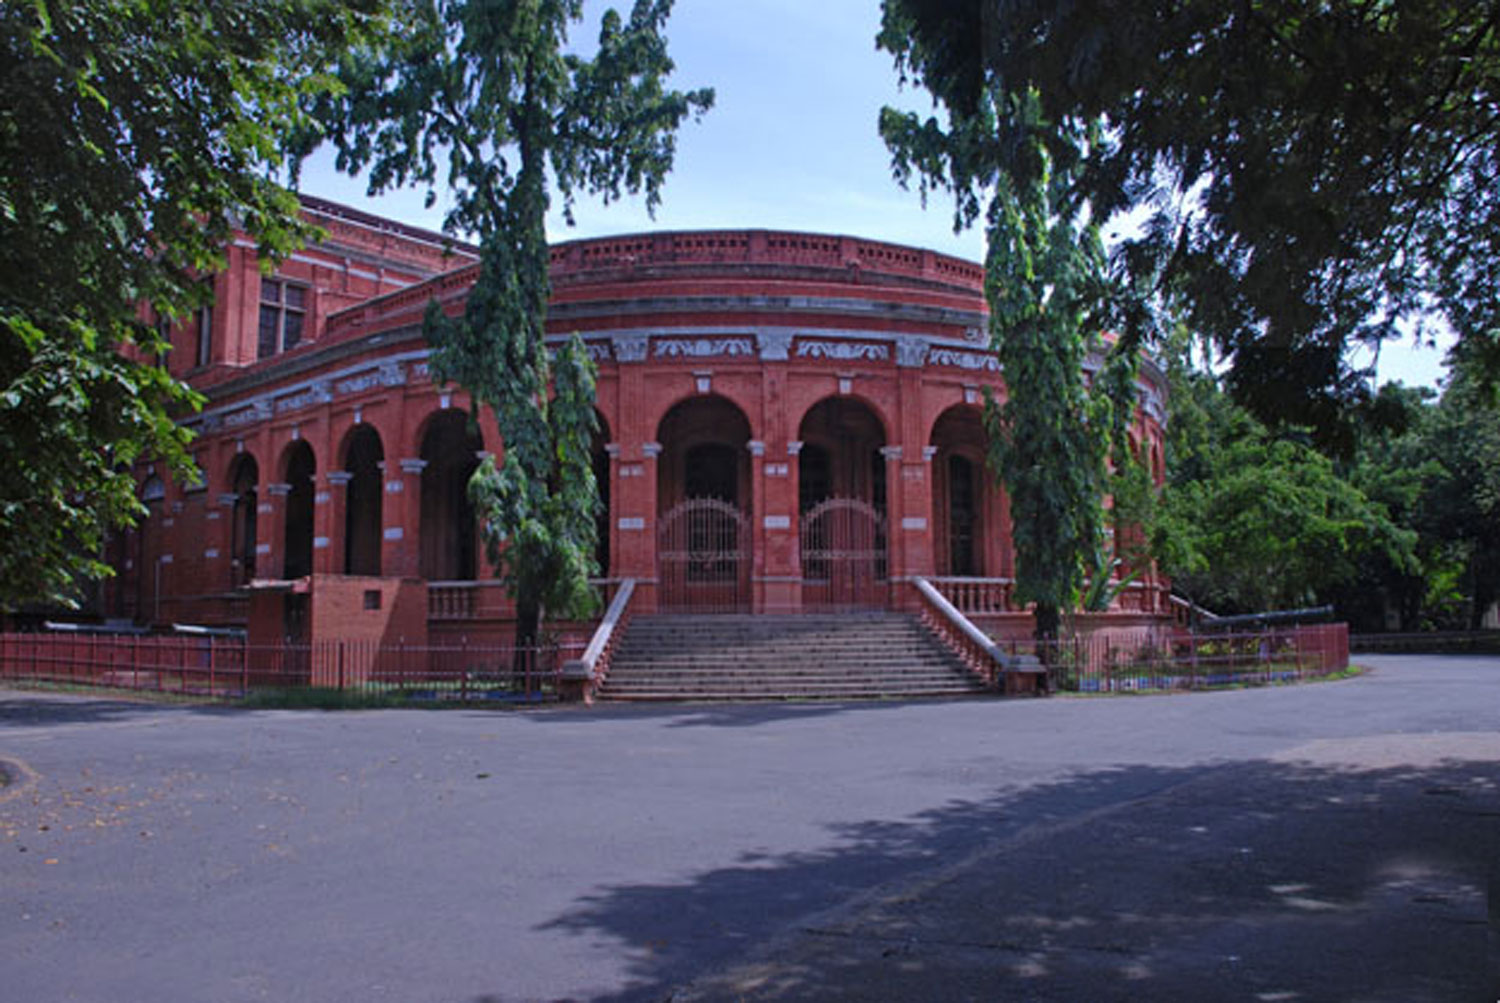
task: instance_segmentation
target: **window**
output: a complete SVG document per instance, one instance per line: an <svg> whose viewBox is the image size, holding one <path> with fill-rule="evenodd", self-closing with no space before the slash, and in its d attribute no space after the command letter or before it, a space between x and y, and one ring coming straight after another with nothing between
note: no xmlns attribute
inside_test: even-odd
<svg viewBox="0 0 1500 1003"><path fill-rule="evenodd" d="M195 358L195 366L200 367L209 365L212 357L213 323L213 308L210 303L199 307L196 312L197 330L197 342Z"/></svg>
<svg viewBox="0 0 1500 1003"><path fill-rule="evenodd" d="M307 289L278 279L263 279L259 320L258 358L263 358L292 349L301 341L304 323Z"/></svg>

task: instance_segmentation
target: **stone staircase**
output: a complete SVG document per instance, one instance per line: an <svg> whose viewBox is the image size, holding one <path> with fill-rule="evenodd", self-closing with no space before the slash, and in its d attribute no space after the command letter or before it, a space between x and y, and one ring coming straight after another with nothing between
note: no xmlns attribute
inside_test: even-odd
<svg viewBox="0 0 1500 1003"><path fill-rule="evenodd" d="M634 617L615 651L608 676L597 696L603 700L743 700L896 698L967 695L986 689L915 616L896 613L862 612L832 615L655 615Z"/></svg>

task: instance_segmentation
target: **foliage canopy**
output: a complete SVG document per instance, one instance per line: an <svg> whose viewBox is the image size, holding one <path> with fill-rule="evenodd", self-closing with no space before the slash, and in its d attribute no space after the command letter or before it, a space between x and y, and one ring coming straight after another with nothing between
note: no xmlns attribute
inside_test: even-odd
<svg viewBox="0 0 1500 1003"><path fill-rule="evenodd" d="M282 164L281 137L307 124L303 101L333 84L320 70L345 45L380 26L378 0L240 0L195 6L161 0L29 0L0 6L0 454L0 610L32 602L75 602L80 579L109 573L99 554L107 531L132 524L141 513L132 464L153 458L183 476L194 476L185 433L171 416L197 399L149 360L169 347L151 319L183 319L206 296L198 278L215 270L235 228L253 234L268 262L310 236L294 197L272 179Z"/></svg>
<svg viewBox="0 0 1500 1003"><path fill-rule="evenodd" d="M902 71L934 91L948 112L952 136L976 155L946 176L924 162L920 172L964 190L992 179L971 165L990 162L1009 172L1024 153L1011 139L1021 106L993 102L992 93L1036 94L1041 118L1064 127L1100 123L1099 141L1079 150L1060 127L1051 141L1056 156L1081 155L1070 196L1100 221L1126 211L1141 221L1138 234L1124 236L1113 253L1112 274L1126 286L1145 287L1181 302L1190 327L1208 336L1233 363L1228 385L1265 422L1313 427L1325 443L1349 448L1348 408L1368 395L1366 374L1351 370L1347 348L1394 337L1401 322L1437 312L1458 332L1461 352L1477 359L1491 378L1500 368L1500 1L1264 0L993 2L986 0L885 0L881 44L897 54ZM938 119L887 112L883 128L913 136L944 132ZM978 203L968 196L959 200L959 220L973 219Z"/></svg>

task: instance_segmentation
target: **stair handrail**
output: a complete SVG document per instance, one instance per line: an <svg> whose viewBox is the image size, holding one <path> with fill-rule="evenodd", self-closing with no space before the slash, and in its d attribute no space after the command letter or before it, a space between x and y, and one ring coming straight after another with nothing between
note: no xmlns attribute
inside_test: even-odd
<svg viewBox="0 0 1500 1003"><path fill-rule="evenodd" d="M934 630L960 657L971 670L975 672L992 688L999 688L1008 667L1008 661L1003 649L977 627L944 596L927 578L919 576L913 579L913 583L927 604L926 618Z"/></svg>
<svg viewBox="0 0 1500 1003"><path fill-rule="evenodd" d="M635 578L622 579L612 600L581 657L566 661L563 666L562 677L564 681L583 685L583 695L586 700L592 698L593 692L603 680L608 671L609 660L615 640L622 634L628 618L628 607L636 585Z"/></svg>

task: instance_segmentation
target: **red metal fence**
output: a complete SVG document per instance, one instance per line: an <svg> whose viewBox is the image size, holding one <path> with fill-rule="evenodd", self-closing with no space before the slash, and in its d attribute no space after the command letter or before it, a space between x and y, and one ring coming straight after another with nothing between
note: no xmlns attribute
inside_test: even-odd
<svg viewBox="0 0 1500 1003"><path fill-rule="evenodd" d="M499 645L422 646L352 641L328 641L305 645L250 646L234 637L105 635L60 633L0 633L0 679L149 691L234 700L264 690L325 690L413 700L531 702L556 699L562 662L581 653L582 644L554 644L533 648Z"/></svg>
<svg viewBox="0 0 1500 1003"><path fill-rule="evenodd" d="M1063 639L1047 647L1030 640L1005 640L998 645L1009 654L1035 654L1046 663L1053 691L1114 692L1187 689L1277 683L1321 677L1342 671L1349 666L1348 624L1338 623L1267 629L1251 633L1188 633L1164 630L1129 633L1102 631L1091 636Z"/></svg>

